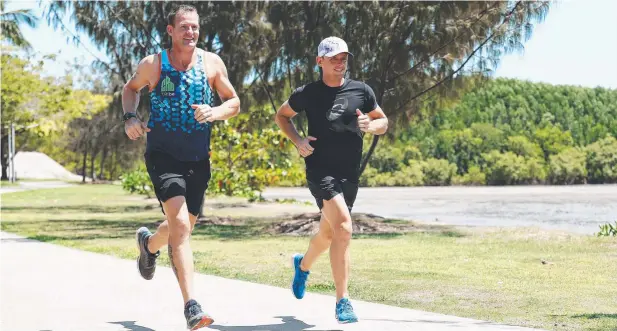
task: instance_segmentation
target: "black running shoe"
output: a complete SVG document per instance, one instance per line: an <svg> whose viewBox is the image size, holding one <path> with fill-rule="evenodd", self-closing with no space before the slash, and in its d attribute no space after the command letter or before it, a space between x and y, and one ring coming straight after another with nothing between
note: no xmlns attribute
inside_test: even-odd
<svg viewBox="0 0 617 331"><path fill-rule="evenodd" d="M214 321L208 314L204 313L199 303L191 299L186 304L184 309L184 313L187 323L187 328L191 330L195 330L211 325Z"/></svg>
<svg viewBox="0 0 617 331"><path fill-rule="evenodd" d="M153 235L146 227L142 227L137 230L136 235L137 244L140 252L139 258L138 256L137 260L138 268L141 275L144 279L148 280L152 279L155 271L156 265L156 258L160 255L160 251L158 251L154 254L150 253L147 247L148 243L148 238Z"/></svg>

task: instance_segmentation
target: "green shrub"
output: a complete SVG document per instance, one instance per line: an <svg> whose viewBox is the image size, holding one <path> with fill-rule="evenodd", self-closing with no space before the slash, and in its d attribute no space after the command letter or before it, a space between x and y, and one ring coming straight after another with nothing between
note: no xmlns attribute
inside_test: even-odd
<svg viewBox="0 0 617 331"><path fill-rule="evenodd" d="M440 159L436 159L432 158L427 160L423 163L422 170L424 177L424 184L431 186L437 186L448 185L451 183L452 177L456 174L457 168L455 164L452 164L446 160Z"/></svg>
<svg viewBox="0 0 617 331"><path fill-rule="evenodd" d="M136 170L125 174L120 177L122 186L125 191L132 193L141 194L150 197L154 196L154 192L150 178L145 168L141 167Z"/></svg>
<svg viewBox="0 0 617 331"><path fill-rule="evenodd" d="M486 176L478 166L472 166L467 173L461 176L454 176L452 180L452 184L457 185L486 185Z"/></svg>
<svg viewBox="0 0 617 331"><path fill-rule="evenodd" d="M600 230L597 234L597 236L617 236L617 221L615 221L615 225L609 223L602 225L599 226Z"/></svg>
<svg viewBox="0 0 617 331"><path fill-rule="evenodd" d="M584 151L578 148L569 148L556 155L551 155L549 165L549 179L552 184L563 184L567 185L576 184L581 184L586 182L587 175L586 162L586 155Z"/></svg>
<svg viewBox="0 0 617 331"><path fill-rule="evenodd" d="M422 186L424 182L424 174L422 168L424 163L422 162L411 160L408 165L404 167L400 170L392 174L394 181L395 186Z"/></svg>
<svg viewBox="0 0 617 331"><path fill-rule="evenodd" d="M588 172L588 178L590 183L617 183L617 139L611 136L608 136L586 147L587 157L586 167Z"/></svg>
<svg viewBox="0 0 617 331"><path fill-rule="evenodd" d="M546 170L542 159L531 157L525 157L517 155L512 152L507 152L503 153L496 151L492 151L489 153L483 154L484 166L483 170L486 175L487 183L491 185L504 185L527 184L540 183L545 181L546 177Z"/></svg>

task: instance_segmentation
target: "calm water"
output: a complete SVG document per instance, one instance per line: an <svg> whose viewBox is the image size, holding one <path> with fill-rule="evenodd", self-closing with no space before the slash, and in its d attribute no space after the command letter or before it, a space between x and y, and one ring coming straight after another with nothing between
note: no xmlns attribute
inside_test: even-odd
<svg viewBox="0 0 617 331"><path fill-rule="evenodd" d="M600 224L617 221L617 185L582 185L578 186L520 186L498 187L421 187L399 188L360 188L354 208L354 212L371 213L386 217L447 224L485 226L533 226L591 234L597 231ZM307 188L270 188L263 194L267 199L282 198L294 198L298 200L314 201Z"/></svg>

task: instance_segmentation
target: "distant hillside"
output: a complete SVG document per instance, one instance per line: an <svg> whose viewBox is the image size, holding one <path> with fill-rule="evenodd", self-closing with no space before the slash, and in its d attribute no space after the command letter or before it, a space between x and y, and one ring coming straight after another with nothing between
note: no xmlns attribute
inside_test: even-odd
<svg viewBox="0 0 617 331"><path fill-rule="evenodd" d="M509 79L493 79L465 94L458 103L444 109L427 111L430 115L415 120L390 143L380 144L363 178L364 184L369 186L394 185L407 186L411 185L490 184L541 184L602 183L617 182L617 121L617 91L604 88L588 88L572 86L560 86Z"/></svg>

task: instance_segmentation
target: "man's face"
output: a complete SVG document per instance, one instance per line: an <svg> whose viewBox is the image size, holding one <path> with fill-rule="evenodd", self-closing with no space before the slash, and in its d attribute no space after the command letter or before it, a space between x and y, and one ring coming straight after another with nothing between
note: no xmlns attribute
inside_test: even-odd
<svg viewBox="0 0 617 331"><path fill-rule="evenodd" d="M173 46L182 49L192 49L196 47L199 35L199 15L195 12L179 12L176 16L174 26L170 25L167 26L167 32L171 37Z"/></svg>
<svg viewBox="0 0 617 331"><path fill-rule="evenodd" d="M343 77L347 69L348 55L347 53L341 53L331 57L318 57L317 61L323 70L324 75L334 76L338 76Z"/></svg>

